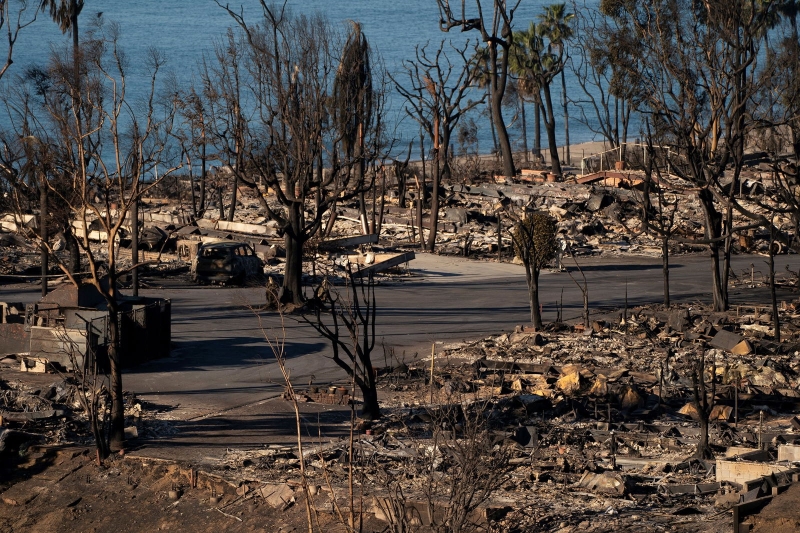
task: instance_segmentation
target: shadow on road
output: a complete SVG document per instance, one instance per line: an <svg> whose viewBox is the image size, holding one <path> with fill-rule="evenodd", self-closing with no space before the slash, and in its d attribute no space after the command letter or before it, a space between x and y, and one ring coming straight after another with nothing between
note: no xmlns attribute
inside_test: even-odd
<svg viewBox="0 0 800 533"><path fill-rule="evenodd" d="M126 370L126 374L139 374L155 372L213 371L220 367L229 367L273 364L275 361L273 353L259 332L258 336L244 337L225 337L192 341L174 341L170 357L151 361ZM324 341L310 342L287 339L285 343L285 356L287 360L301 356L322 351L328 346Z"/></svg>
<svg viewBox="0 0 800 533"><path fill-rule="evenodd" d="M263 447L265 442L276 443L283 442L292 445L296 442L296 428L291 404L276 398L256 408L243 408L241 413L236 411L203 419L167 422L168 429L162 428L160 435L158 424L153 425L154 431L149 437L130 442L136 446L131 451L145 455L159 456L171 454L173 449L180 448L182 455L196 453L207 454L218 453L229 449ZM350 409L343 406L323 406L319 404L303 404L301 408L301 426L304 439L329 441L336 438L349 436Z"/></svg>
<svg viewBox="0 0 800 533"><path fill-rule="evenodd" d="M623 265L615 264L613 265L581 265L580 269L586 272L607 272L630 271L653 270L662 270L662 264L641 265L643 264L633 264ZM578 268L565 263L566 270L570 272L578 272ZM684 267L684 265L678 264L670 264L670 271Z"/></svg>

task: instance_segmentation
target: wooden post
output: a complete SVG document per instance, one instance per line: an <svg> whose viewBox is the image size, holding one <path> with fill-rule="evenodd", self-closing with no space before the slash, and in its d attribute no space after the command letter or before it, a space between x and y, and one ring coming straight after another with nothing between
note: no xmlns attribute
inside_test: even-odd
<svg viewBox="0 0 800 533"><path fill-rule="evenodd" d="M734 427L738 429L738 397L739 377L738 375L739 373L737 369L737 373L735 385L735 394L734 417Z"/></svg>
<svg viewBox="0 0 800 533"><path fill-rule="evenodd" d="M502 217L499 212L497 215L497 224L498 246L498 255L497 259L500 263L502 259Z"/></svg>
<svg viewBox="0 0 800 533"><path fill-rule="evenodd" d="M432 345L431 357L430 376L430 403L433 404L434 388L434 376L435 354L435 341Z"/></svg>
<svg viewBox="0 0 800 533"><path fill-rule="evenodd" d="M423 212L422 214L423 204L423 199L421 198L416 200L417 208L416 219L416 224L418 228L419 234L419 242L421 246L424 246L423 218Z"/></svg>
<svg viewBox="0 0 800 533"><path fill-rule="evenodd" d="M132 201L130 213L131 219L131 256L132 264L135 265L139 262L139 228L138 219L139 217L138 198L134 198ZM139 294L139 287L138 268L134 267L132 270L132 296L137 297Z"/></svg>

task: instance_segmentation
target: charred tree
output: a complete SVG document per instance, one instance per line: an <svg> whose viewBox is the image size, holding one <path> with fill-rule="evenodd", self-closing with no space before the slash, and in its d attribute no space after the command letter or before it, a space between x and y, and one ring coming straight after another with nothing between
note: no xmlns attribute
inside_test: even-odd
<svg viewBox="0 0 800 533"><path fill-rule="evenodd" d="M476 100L468 99L470 88L475 82L479 71L471 64L476 50L467 55L471 43L465 43L462 48L451 45L449 56L443 40L435 50L429 50L427 46L416 47L416 60L403 62L405 82L398 77L392 77L395 86L406 102L406 113L417 122L433 142L433 178L431 197L431 221L429 237L425 247L434 252L438 226L440 184L450 180L452 173L451 140L461 118L469 111L483 102L483 98Z"/></svg>
<svg viewBox="0 0 800 533"><path fill-rule="evenodd" d="M312 307L314 311L313 320L304 315L304 319L330 342L333 352L333 360L353 381L360 389L363 397L362 418L370 420L380 419L381 413L377 393L377 374L372 365L371 357L375 344L376 305L374 276L371 272L364 274L348 269L347 284L342 293L332 289L331 284L325 279L316 290Z"/></svg>
<svg viewBox="0 0 800 533"><path fill-rule="evenodd" d="M252 26L238 13L217 2L234 19L240 31L228 39L228 47L236 47L239 76L247 81L240 84L247 89L237 96L220 95L224 98L245 99L235 101L223 100L225 108L247 111L248 119L243 121L241 140L235 149L242 154L237 180L258 194L267 217L277 222L279 232L284 238L287 259L279 298L284 304L303 305L302 270L304 245L322 229L324 220L334 220L332 212L337 204L359 197L374 185L376 173L367 171L383 154L383 111L384 89L368 59L354 52L365 53L365 36L356 26L350 36L350 51L361 61L343 62L351 55L344 53L347 45L321 16L292 16L282 6L270 7L263 2L260 22ZM341 91L357 90L361 96L351 105L344 105L345 94L340 92L340 105L336 104L336 86Z"/></svg>
<svg viewBox="0 0 800 533"><path fill-rule="evenodd" d="M690 369L691 375L693 398L693 402L700 426L700 440L697 447L696 456L701 459L710 459L714 456L709 445L709 430L711 413L715 404L716 388L716 361L713 359L709 374L707 370L706 353L702 347L697 350L695 358Z"/></svg>
<svg viewBox="0 0 800 533"><path fill-rule="evenodd" d="M542 268L555 257L557 249L556 234L556 222L551 216L540 212L526 214L516 222L512 234L512 239L515 253L522 261L525 267L529 298L532 326L536 329L541 329L543 324L539 299L539 275Z"/></svg>
<svg viewBox="0 0 800 533"><path fill-rule="evenodd" d="M66 226L76 222L83 230L78 242L81 257L85 260L88 270L82 279L75 276L69 264L54 254L50 243L40 235L28 235L47 251L72 284L90 284L103 299L107 313L107 351L110 369L111 414L110 450L122 449L124 445L124 413L119 328L120 294L117 285L119 278L131 269L120 267L118 244L133 204L160 181L148 179L159 165L164 165L175 112L174 102L156 100L158 74L164 60L158 52L152 52L149 59L149 97L142 106L134 106L125 99L126 61L118 45L119 29L99 24L81 45L80 66L82 90L75 88L74 66L64 54L56 54L39 76L18 78L14 90L3 95L2 101L18 129L2 132L0 141L6 148L0 157L0 173L16 192L17 209L21 210L30 186L26 169L32 166L47 173L48 210ZM104 236L102 255L90 240L89 224L94 224ZM35 139L39 159L30 159L24 138ZM170 175L177 168L167 167L158 172L160 180ZM45 170L38 164L45 159L49 162Z"/></svg>
<svg viewBox="0 0 800 533"><path fill-rule="evenodd" d="M481 42L485 43L488 55L487 65L490 88L489 92L492 115L492 122L496 131L502 157L504 175L511 177L516 174L510 140L502 113L503 99L508 82L510 49L513 45L513 18L522 0L514 0L510 2L503 0L492 0L492 17L485 16L481 0L476 0L474 9L467 11L466 2L461 2L460 11L451 7L449 0L437 0L440 29L445 32L455 29L463 32L474 31L479 32Z"/></svg>

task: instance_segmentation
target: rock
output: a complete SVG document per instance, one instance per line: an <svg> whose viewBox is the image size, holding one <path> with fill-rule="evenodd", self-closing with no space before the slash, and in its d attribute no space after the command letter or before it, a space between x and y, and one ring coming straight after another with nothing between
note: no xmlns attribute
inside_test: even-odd
<svg viewBox="0 0 800 533"><path fill-rule="evenodd" d="M288 484L284 483L282 484L266 484L259 489L258 490L259 493L271 507L281 510L284 510L291 506L295 501L293 489Z"/></svg>
<svg viewBox="0 0 800 533"><path fill-rule="evenodd" d="M725 493L717 495L714 501L715 507L722 509L728 509L735 505L739 503L740 495L738 492L733 491L731 492Z"/></svg>
<svg viewBox="0 0 800 533"><path fill-rule="evenodd" d="M636 388L630 385L625 385L622 389L620 393L619 399L622 409L635 410L644 404L644 399L640 393L638 392Z"/></svg>
<svg viewBox="0 0 800 533"><path fill-rule="evenodd" d="M584 473L577 485L582 488L594 491L595 492L617 496L623 496L626 491L626 485L625 480L620 473L612 471L606 471L599 474L588 472Z"/></svg>
<svg viewBox="0 0 800 533"><path fill-rule="evenodd" d="M606 376L602 375L597 375L589 391L589 395L598 396L606 396L608 393L608 380Z"/></svg>
<svg viewBox="0 0 800 533"><path fill-rule="evenodd" d="M519 344L541 346L543 345L545 341L543 336L539 333L535 332L516 332L509 335L508 339L511 344Z"/></svg>
<svg viewBox="0 0 800 533"><path fill-rule="evenodd" d="M466 209L458 207L454 207L452 208L446 208L444 211L444 217L446 220L460 224L466 224L468 219L468 213Z"/></svg>
<svg viewBox="0 0 800 533"><path fill-rule="evenodd" d="M571 394L580 390L581 386L581 382L580 367L573 365L566 365L561 369L562 375L555 384L557 388L566 394Z"/></svg>
<svg viewBox="0 0 800 533"><path fill-rule="evenodd" d="M678 309L669 313L668 320L668 326L671 330L682 333L689 329L690 321L689 311L685 309Z"/></svg>
<svg viewBox="0 0 800 533"><path fill-rule="evenodd" d="M595 194L590 197L586 204L586 209L592 212L596 212L610 205L614 202L614 198L607 194Z"/></svg>
<svg viewBox="0 0 800 533"><path fill-rule="evenodd" d="M779 387L785 385L787 382L786 377L782 374L767 366L763 366L758 373L752 373L746 376L753 385L760 387Z"/></svg>

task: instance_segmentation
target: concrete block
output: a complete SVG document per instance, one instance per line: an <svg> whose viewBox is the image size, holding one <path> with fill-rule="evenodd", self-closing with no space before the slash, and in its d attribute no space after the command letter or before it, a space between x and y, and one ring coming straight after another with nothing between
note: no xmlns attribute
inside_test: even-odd
<svg viewBox="0 0 800 533"><path fill-rule="evenodd" d="M800 445L788 444L783 445L778 445L778 461L800 462Z"/></svg>
<svg viewBox="0 0 800 533"><path fill-rule="evenodd" d="M47 359L34 357L24 357L21 359L20 370L21 372L42 373L46 373L47 369Z"/></svg>
<svg viewBox="0 0 800 533"><path fill-rule="evenodd" d="M244 223L232 222L221 220L217 224L217 229L223 231L232 231L240 233L246 233L260 235L267 235L276 233L273 229L264 225Z"/></svg>
<svg viewBox="0 0 800 533"><path fill-rule="evenodd" d="M757 448L746 447L742 446L732 446L727 448L723 457L728 458L738 456L752 452L759 451Z"/></svg>
<svg viewBox="0 0 800 533"><path fill-rule="evenodd" d="M744 461L735 461L719 459L716 462L716 481L719 482L725 481L742 485L749 481L778 472L788 470L789 466L772 463L768 463Z"/></svg>
<svg viewBox="0 0 800 533"><path fill-rule="evenodd" d="M280 510L284 510L290 506L295 500L294 495L294 491L288 484L285 483L281 484L267 484L261 487L258 491L259 493L266 501L272 507Z"/></svg>

